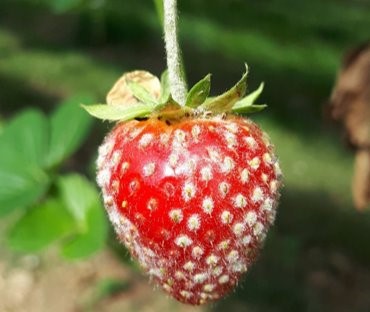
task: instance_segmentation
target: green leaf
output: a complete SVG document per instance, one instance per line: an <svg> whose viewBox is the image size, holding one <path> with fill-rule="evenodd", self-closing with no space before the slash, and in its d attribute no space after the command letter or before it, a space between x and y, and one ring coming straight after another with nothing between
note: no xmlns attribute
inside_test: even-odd
<svg viewBox="0 0 370 312"><path fill-rule="evenodd" d="M85 177L77 174L71 174L71 175L60 177L58 181L58 186L60 191L61 197L66 207L82 229L86 228L87 224L87 215L90 208L95 204L100 202L98 193L94 185L88 181Z"/></svg>
<svg viewBox="0 0 370 312"><path fill-rule="evenodd" d="M168 102L170 98L170 86L169 82L168 71L166 70L162 73L161 78L161 94L159 102L163 104Z"/></svg>
<svg viewBox="0 0 370 312"><path fill-rule="evenodd" d="M232 111L237 111L246 107L247 107L251 106L260 95L262 92L264 87L264 83L262 82L257 89L253 92L249 94L241 100L236 102L232 109L234 110Z"/></svg>
<svg viewBox="0 0 370 312"><path fill-rule="evenodd" d="M259 112L265 109L268 106L265 104L254 104L247 106L238 108L233 110L234 113L245 114L249 114Z"/></svg>
<svg viewBox="0 0 370 312"><path fill-rule="evenodd" d="M16 209L23 208L29 206L38 200L47 190L49 183L49 177L39 168L25 164L20 165L19 161L13 164L7 163L8 164L0 163L0 216L5 215Z"/></svg>
<svg viewBox="0 0 370 312"><path fill-rule="evenodd" d="M45 192L49 183L48 175L40 168L44 161L48 143L48 125L46 117L38 111L30 110L22 113L15 117L4 129L4 131L0 137L0 216L8 213L15 209L22 208L30 205L40 198Z"/></svg>
<svg viewBox="0 0 370 312"><path fill-rule="evenodd" d="M245 95L247 85L246 81L248 73L248 66L246 65L246 70L241 79L230 89L224 93L216 97L210 99L203 103L203 104L198 107L207 111L211 111L215 113L220 113L230 111L236 102L240 99Z"/></svg>
<svg viewBox="0 0 370 312"><path fill-rule="evenodd" d="M148 115L148 114L152 112L153 108L149 106L140 104L127 107L121 107L118 105L114 105L98 104L96 105L82 105L83 108L91 115L95 117L103 120L114 121L124 121L132 119L139 117L144 117Z"/></svg>
<svg viewBox="0 0 370 312"><path fill-rule="evenodd" d="M69 259L85 258L99 251L105 247L107 241L108 233L108 223L106 215L102 206L100 202L96 202L89 208L87 215L87 226L86 231L74 237L74 239L63 246L62 252L63 256Z"/></svg>
<svg viewBox="0 0 370 312"><path fill-rule="evenodd" d="M93 120L81 109L79 104L83 102L89 102L92 100L85 96L77 96L69 99L61 104L51 117L51 123L50 144L47 162L48 167L52 167L60 163L69 156L79 147L86 137L90 129Z"/></svg>
<svg viewBox="0 0 370 312"><path fill-rule="evenodd" d="M12 227L7 236L9 245L12 249L25 252L33 252L41 250L50 244L64 237L73 230L75 225L72 218L59 200L51 199L43 204L30 210Z"/></svg>
<svg viewBox="0 0 370 312"><path fill-rule="evenodd" d="M130 90L137 99L144 104L151 106L155 106L157 103L156 99L141 85L138 83L131 81L126 81L127 83L127 85Z"/></svg>
<svg viewBox="0 0 370 312"><path fill-rule="evenodd" d="M5 127L0 139L0 148L1 152L0 157L0 162L9 159L12 163L16 159L24 165L25 164L40 166L44 163L45 156L47 152L48 144L48 120L42 113L36 110L28 110L18 115Z"/></svg>
<svg viewBox="0 0 370 312"><path fill-rule="evenodd" d="M76 7L80 4L81 4L81 0L48 0L48 3L53 10L57 13L62 13L72 9Z"/></svg>
<svg viewBox="0 0 370 312"><path fill-rule="evenodd" d="M195 108L204 103L208 96L210 92L211 79L211 75L209 74L193 86L189 92L187 96L186 102L186 106L190 107Z"/></svg>

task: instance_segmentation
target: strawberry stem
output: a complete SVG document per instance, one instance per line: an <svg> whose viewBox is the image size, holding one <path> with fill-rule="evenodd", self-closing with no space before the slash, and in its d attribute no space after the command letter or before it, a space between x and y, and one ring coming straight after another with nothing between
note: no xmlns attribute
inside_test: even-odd
<svg viewBox="0 0 370 312"><path fill-rule="evenodd" d="M164 10L164 33L167 63L169 78L170 89L173 99L181 105L185 105L187 93L187 89L185 80L180 48L178 43L177 32L177 0L163 0Z"/></svg>

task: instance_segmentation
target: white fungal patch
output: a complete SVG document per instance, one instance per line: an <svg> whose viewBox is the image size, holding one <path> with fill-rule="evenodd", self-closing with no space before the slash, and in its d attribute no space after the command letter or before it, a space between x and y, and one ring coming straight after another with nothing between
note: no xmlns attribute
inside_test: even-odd
<svg viewBox="0 0 370 312"><path fill-rule="evenodd" d="M154 138L153 134L149 133L144 134L142 137L141 137L139 141L139 145L141 148L145 148L146 147L152 142Z"/></svg>
<svg viewBox="0 0 370 312"><path fill-rule="evenodd" d="M218 280L219 284L224 284L228 282L229 282L230 279L229 276L224 274L225 275L220 276Z"/></svg>
<svg viewBox="0 0 370 312"><path fill-rule="evenodd" d="M225 125L225 128L231 132L235 134L236 133L237 133L239 128L237 124L235 123L229 123Z"/></svg>
<svg viewBox="0 0 370 312"><path fill-rule="evenodd" d="M242 240L242 244L245 246L249 245L252 239L251 235L247 235L243 237Z"/></svg>
<svg viewBox="0 0 370 312"><path fill-rule="evenodd" d="M201 129L199 125L194 125L191 130L192 136L195 140L198 140L199 136L201 132Z"/></svg>
<svg viewBox="0 0 370 312"><path fill-rule="evenodd" d="M153 268L148 271L149 276L150 275L155 276L160 279L164 278L163 277L163 270L162 270L159 268ZM144 267L148 265L145 265L145 262L139 262L143 265L144 263Z"/></svg>
<svg viewBox="0 0 370 312"><path fill-rule="evenodd" d="M108 140L108 141L100 146L98 150L99 155L105 158L110 152L111 154L112 148L113 150L114 145L112 141L113 140Z"/></svg>
<svg viewBox="0 0 370 312"><path fill-rule="evenodd" d="M237 250L232 250L227 256L226 258L229 263L235 263L239 258L239 254Z"/></svg>
<svg viewBox="0 0 370 312"><path fill-rule="evenodd" d="M213 162L221 163L220 162L221 158L219 153L214 149L212 148L208 148L207 151L210 158Z"/></svg>
<svg viewBox="0 0 370 312"><path fill-rule="evenodd" d="M109 169L99 170L97 177L97 184L102 188L106 186L109 182L111 177L111 171Z"/></svg>
<svg viewBox="0 0 370 312"><path fill-rule="evenodd" d="M195 274L193 278L193 281L198 284L202 283L207 279L208 275L205 273L197 273L199 274Z"/></svg>
<svg viewBox="0 0 370 312"><path fill-rule="evenodd" d="M270 183L270 190L272 194L275 194L277 191L279 182L276 180L272 180Z"/></svg>
<svg viewBox="0 0 370 312"><path fill-rule="evenodd" d="M250 148L254 150L255 149L258 147L258 143L257 142L253 137L249 136L247 137L245 137L244 140L249 147Z"/></svg>
<svg viewBox="0 0 370 312"><path fill-rule="evenodd" d="M136 127L132 129L128 135L128 138L132 140L134 140L143 130L143 128L138 128Z"/></svg>
<svg viewBox="0 0 370 312"><path fill-rule="evenodd" d="M120 171L121 175L124 175L128 170L130 166L129 162L125 161L126 162L122 162L121 166L121 170Z"/></svg>
<svg viewBox="0 0 370 312"><path fill-rule="evenodd" d="M185 274L181 271L176 271L175 274L175 279L180 280L184 280L185 278Z"/></svg>
<svg viewBox="0 0 370 312"><path fill-rule="evenodd" d="M193 247L192 252L192 256L194 259L198 259L202 256L204 252L202 248L198 246L194 246L196 247Z"/></svg>
<svg viewBox="0 0 370 312"><path fill-rule="evenodd" d="M148 177L154 174L156 167L155 163L149 163L145 165L144 164L143 171L144 176Z"/></svg>
<svg viewBox="0 0 370 312"><path fill-rule="evenodd" d="M247 183L249 179L249 173L248 168L247 170L246 168L242 170L240 174L240 179L243 184Z"/></svg>
<svg viewBox="0 0 370 312"><path fill-rule="evenodd" d="M254 203L262 201L264 197L264 194L261 188L260 187L256 187L253 192L252 196L252 200Z"/></svg>
<svg viewBox="0 0 370 312"><path fill-rule="evenodd" d="M219 261L219 257L215 256L217 255L212 254L206 258L206 264L211 266L215 266L218 262Z"/></svg>
<svg viewBox="0 0 370 312"><path fill-rule="evenodd" d="M246 272L247 270L246 265L241 262L237 262L235 263L231 266L231 270L236 273Z"/></svg>
<svg viewBox="0 0 370 312"><path fill-rule="evenodd" d="M151 211L152 212L156 210L157 210L158 206L158 202L157 199L153 198L150 198L147 204L147 209Z"/></svg>
<svg viewBox="0 0 370 312"><path fill-rule="evenodd" d="M162 286L164 290L170 293L172 291L172 287L166 283L165 282Z"/></svg>
<svg viewBox="0 0 370 312"><path fill-rule="evenodd" d="M258 222L254 225L253 230L253 234L256 236L258 236L262 234L264 230L264 225L260 222Z"/></svg>
<svg viewBox="0 0 370 312"><path fill-rule="evenodd" d="M221 182L218 187L220 194L223 198L227 195L230 189L230 185L229 184L225 182Z"/></svg>
<svg viewBox="0 0 370 312"><path fill-rule="evenodd" d="M224 136L225 139L228 147L230 149L232 149L236 146L237 142L235 134L233 134L233 133L229 131L225 131Z"/></svg>
<svg viewBox="0 0 370 312"><path fill-rule="evenodd" d="M120 162L121 156L121 152L119 151L114 151L112 155L111 160L112 164L116 165Z"/></svg>
<svg viewBox="0 0 370 312"><path fill-rule="evenodd" d="M214 203L212 199L213 198L207 197L203 199L202 205L202 209L205 213L210 214L211 214L214 208Z"/></svg>
<svg viewBox="0 0 370 312"><path fill-rule="evenodd" d="M234 161L231 157L227 156L226 156L223 161L222 165L221 166L221 171L224 173L229 173L233 170L235 166L235 162Z"/></svg>
<svg viewBox="0 0 370 312"><path fill-rule="evenodd" d="M261 180L266 183L268 182L268 175L264 173L262 173L261 176Z"/></svg>
<svg viewBox="0 0 370 312"><path fill-rule="evenodd" d="M225 241L221 241L218 245L218 249L223 251L227 250L230 244L230 240L223 240Z"/></svg>
<svg viewBox="0 0 370 312"><path fill-rule="evenodd" d="M214 268L213 267L212 274L212 275L216 277L221 275L223 271L223 270L222 266L218 266Z"/></svg>
<svg viewBox="0 0 370 312"><path fill-rule="evenodd" d="M186 182L182 190L182 195L185 201L189 201L190 200L194 197L196 192L196 188L194 184L190 182Z"/></svg>
<svg viewBox="0 0 370 312"><path fill-rule="evenodd" d="M240 237L243 233L245 230L245 225L242 223L236 223L235 225L234 223L233 229L233 233L238 237Z"/></svg>
<svg viewBox="0 0 370 312"><path fill-rule="evenodd" d="M188 299L192 297L193 295L192 293L186 290L182 290L178 293L180 293L180 295L186 299Z"/></svg>
<svg viewBox="0 0 370 312"><path fill-rule="evenodd" d="M189 261L185 263L183 267L184 269L185 270L191 272L193 271L195 267L195 263L191 261Z"/></svg>
<svg viewBox="0 0 370 312"><path fill-rule="evenodd" d="M184 143L186 139L186 134L183 130L179 129L176 129L174 133L174 138L177 142L182 143Z"/></svg>
<svg viewBox="0 0 370 312"><path fill-rule="evenodd" d="M116 180L113 180L111 184L111 189L112 187L113 192L118 192L120 183L119 182L119 181L115 179Z"/></svg>
<svg viewBox="0 0 370 312"><path fill-rule="evenodd" d="M231 212L226 210L221 213L221 222L224 224L230 224L232 221L233 217L234 216L230 213Z"/></svg>
<svg viewBox="0 0 370 312"><path fill-rule="evenodd" d="M279 180L282 176L282 172L278 161L277 160L274 164L274 170L275 174Z"/></svg>
<svg viewBox="0 0 370 312"><path fill-rule="evenodd" d="M175 240L175 244L180 247L184 248L190 246L193 242L191 238L189 236L185 235L179 235Z"/></svg>
<svg viewBox="0 0 370 312"><path fill-rule="evenodd" d="M273 161L271 155L268 153L264 153L263 156L263 160L265 164L270 165L274 162Z"/></svg>
<svg viewBox="0 0 370 312"><path fill-rule="evenodd" d="M200 218L198 214L194 214L190 216L187 222L187 226L190 231L195 231L199 229L201 224Z"/></svg>
<svg viewBox="0 0 370 312"><path fill-rule="evenodd" d="M169 157L169 163L172 168L175 168L178 163L179 160L179 156L176 154L171 154Z"/></svg>
<svg viewBox="0 0 370 312"><path fill-rule="evenodd" d="M245 196L241 194L238 194L234 199L234 206L237 208L245 208L247 205L247 200Z"/></svg>
<svg viewBox="0 0 370 312"><path fill-rule="evenodd" d="M114 202L114 201L113 197L108 195L109 196L104 196L104 205L107 207L113 206Z"/></svg>
<svg viewBox="0 0 370 312"><path fill-rule="evenodd" d="M268 211L266 212L272 211L273 207L273 200L270 198L266 198L263 203L262 202L261 209L264 211Z"/></svg>
<svg viewBox="0 0 370 312"><path fill-rule="evenodd" d="M257 170L259 167L261 162L259 158L258 157L254 157L252 160L248 161L248 163L252 170Z"/></svg>
<svg viewBox="0 0 370 312"><path fill-rule="evenodd" d="M170 137L171 136L167 133L161 133L160 138L160 140L161 144L166 145L168 144Z"/></svg>
<svg viewBox="0 0 370 312"><path fill-rule="evenodd" d="M207 182L211 180L213 176L211 167L208 166L206 167L201 168L200 172L201 176L201 178L202 180Z"/></svg>
<svg viewBox="0 0 370 312"><path fill-rule="evenodd" d="M212 292L216 287L216 285L212 284L206 284L205 286L204 284L203 290L206 292Z"/></svg>
<svg viewBox="0 0 370 312"><path fill-rule="evenodd" d="M245 216L245 221L249 227L251 227L255 224L257 220L257 216L256 212L252 211L249 211Z"/></svg>
<svg viewBox="0 0 370 312"><path fill-rule="evenodd" d="M180 223L183 219L183 214L181 209L174 209L170 211L169 214L170 219L175 223Z"/></svg>

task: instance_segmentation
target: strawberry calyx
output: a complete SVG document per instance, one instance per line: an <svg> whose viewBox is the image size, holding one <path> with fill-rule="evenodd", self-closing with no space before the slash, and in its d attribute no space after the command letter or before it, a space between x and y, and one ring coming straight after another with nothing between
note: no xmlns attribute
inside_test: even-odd
<svg viewBox="0 0 370 312"><path fill-rule="evenodd" d="M149 73L144 71L135 71L124 74L116 83L108 94L107 99L107 104L81 105L89 114L99 119L118 122L128 121L134 119L147 118L151 116L155 116L159 119L174 120L197 116L212 116L225 113L246 114L257 112L263 110L267 105L254 103L263 90L264 84L261 82L259 88L246 96L248 69L246 64L246 69L240 80L231 88L222 94L215 97L210 97L211 81L211 74L207 75L193 86L188 92L185 105L181 105L174 100L171 95L169 89L169 84L167 70L162 74L161 80Z"/></svg>

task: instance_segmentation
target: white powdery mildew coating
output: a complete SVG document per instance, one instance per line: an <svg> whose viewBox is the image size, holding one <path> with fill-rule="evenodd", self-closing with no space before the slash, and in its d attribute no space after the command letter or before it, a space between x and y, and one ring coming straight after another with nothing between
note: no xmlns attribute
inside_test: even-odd
<svg viewBox="0 0 370 312"><path fill-rule="evenodd" d="M238 132L239 128L237 124L232 122L231 122L225 125L225 127L226 129L235 134Z"/></svg>
<svg viewBox="0 0 370 312"><path fill-rule="evenodd" d="M242 244L245 246L249 245L252 239L251 235L247 235L243 237L242 240Z"/></svg>
<svg viewBox="0 0 370 312"><path fill-rule="evenodd" d="M249 227L251 227L255 224L257 220L257 216L256 212L252 211L249 211L245 216L245 221Z"/></svg>
<svg viewBox="0 0 370 312"><path fill-rule="evenodd" d="M194 197L196 192L196 188L194 184L191 182L186 182L184 186L183 187L182 191L182 195L185 201L189 201L190 200Z"/></svg>
<svg viewBox="0 0 370 312"><path fill-rule="evenodd" d="M229 184L225 182L221 182L218 187L220 193L223 198L227 195L230 189L230 185Z"/></svg>
<svg viewBox="0 0 370 312"><path fill-rule="evenodd" d="M216 285L212 284L207 284L203 286L203 290L206 292L212 292L216 287Z"/></svg>
<svg viewBox="0 0 370 312"><path fill-rule="evenodd" d="M236 263L234 262L238 261L239 257L239 254L237 250L232 250L227 256L227 261L230 263Z"/></svg>
<svg viewBox="0 0 370 312"><path fill-rule="evenodd" d="M280 178L281 180L282 174L282 173L279 162L277 160L274 164L274 170L275 174L279 180Z"/></svg>
<svg viewBox="0 0 370 312"><path fill-rule="evenodd" d="M219 257L215 256L217 255L212 254L206 258L206 264L211 266L215 266L219 261Z"/></svg>
<svg viewBox="0 0 370 312"><path fill-rule="evenodd" d="M141 148L145 148L146 147L152 142L154 138L153 134L149 133L145 133L140 139L139 141L139 145Z"/></svg>
<svg viewBox="0 0 370 312"><path fill-rule="evenodd" d="M234 161L231 157L227 156L224 159L222 164L221 165L221 171L224 173L229 173L233 170L235 166L235 162Z"/></svg>
<svg viewBox="0 0 370 312"><path fill-rule="evenodd" d="M191 261L186 262L183 266L184 270L191 272L193 271L195 267L195 263Z"/></svg>
<svg viewBox="0 0 370 312"><path fill-rule="evenodd" d="M236 208L245 208L247 205L247 201L246 197L241 194L237 194L237 195L234 200L234 204Z"/></svg>
<svg viewBox="0 0 370 312"><path fill-rule="evenodd" d="M180 223L183 219L183 214L181 209L174 209L169 212L169 216L172 221L176 223Z"/></svg>
<svg viewBox="0 0 370 312"><path fill-rule="evenodd" d="M224 135L225 141L226 139L227 147L230 149L234 149L237 144L237 140L235 134L229 131L225 131Z"/></svg>
<svg viewBox="0 0 370 312"><path fill-rule="evenodd" d="M246 137L245 136L244 140L247 144L252 150L256 149L258 146L258 144L254 138L250 136Z"/></svg>
<svg viewBox="0 0 370 312"><path fill-rule="evenodd" d="M144 176L148 177L149 176L153 175L155 171L156 167L155 163L149 163L145 165L144 164L143 171Z"/></svg>
<svg viewBox="0 0 370 312"><path fill-rule="evenodd" d="M272 198L268 197L270 198L266 198L263 203L262 202L261 209L264 211L271 211L273 208L273 202Z"/></svg>
<svg viewBox="0 0 370 312"><path fill-rule="evenodd" d="M111 172L110 168L108 168L106 169L100 170L97 175L97 183L99 187L103 188L105 187L109 184L111 176Z"/></svg>
<svg viewBox="0 0 370 312"><path fill-rule="evenodd" d="M243 233L245 230L245 225L242 223L236 223L235 225L234 223L233 229L233 233L238 237L240 237Z"/></svg>
<svg viewBox="0 0 370 312"><path fill-rule="evenodd" d="M256 170L259 168L261 162L259 158L258 157L254 157L252 160L248 161L248 163L251 168L251 169Z"/></svg>
<svg viewBox="0 0 370 312"><path fill-rule="evenodd" d="M192 256L194 259L198 259L202 256L204 252L202 248L198 246L194 246L196 247L193 247L192 252Z"/></svg>
<svg viewBox="0 0 370 312"><path fill-rule="evenodd" d="M180 235L175 239L175 244L180 247L184 248L189 246L193 243L192 239L188 236L184 234Z"/></svg>
<svg viewBox="0 0 370 312"><path fill-rule="evenodd" d="M208 278L208 274L206 273L198 273L193 276L193 281L198 284L202 283Z"/></svg>
<svg viewBox="0 0 370 312"><path fill-rule="evenodd" d="M175 168L178 163L179 159L179 156L176 154L170 154L169 159L169 163L172 168Z"/></svg>
<svg viewBox="0 0 370 312"><path fill-rule="evenodd" d="M228 239L223 241L222 241L218 244L218 248L219 250L223 250L223 251L227 250L230 244L230 240Z"/></svg>
<svg viewBox="0 0 370 312"><path fill-rule="evenodd" d="M190 216L187 222L187 226L190 231L195 231L199 229L201 224L200 218L198 214L194 214Z"/></svg>
<svg viewBox="0 0 370 312"><path fill-rule="evenodd" d="M185 274L181 271L176 271L175 274L175 279L180 280L184 280L186 279Z"/></svg>
<svg viewBox="0 0 370 312"><path fill-rule="evenodd" d="M213 267L211 274L216 277L220 276L222 274L223 270L222 266L218 266L214 268Z"/></svg>
<svg viewBox="0 0 370 312"><path fill-rule="evenodd" d="M276 180L272 180L270 183L270 190L272 194L276 194L276 193L278 189L279 182Z"/></svg>
<svg viewBox="0 0 370 312"><path fill-rule="evenodd" d="M186 299L188 299L192 297L194 295L190 292L185 290L181 290L180 293L180 295Z"/></svg>
<svg viewBox="0 0 370 312"><path fill-rule="evenodd" d="M224 284L228 282L229 282L230 279L228 275L223 275L221 276L220 276L218 280L219 284Z"/></svg>
<svg viewBox="0 0 370 312"><path fill-rule="evenodd" d="M257 236L261 235L264 231L264 229L265 229L263 224L261 222L257 222L254 226L253 229L253 233L256 237Z"/></svg>
<svg viewBox="0 0 370 312"><path fill-rule="evenodd" d="M256 187L253 192L252 197L252 201L255 203L263 200L264 196L263 190L259 187Z"/></svg>
<svg viewBox="0 0 370 312"><path fill-rule="evenodd" d="M273 161L271 155L268 153L264 153L263 157L263 161L267 164L269 165L273 164Z"/></svg>
<svg viewBox="0 0 370 312"><path fill-rule="evenodd" d="M249 173L248 168L247 170L246 168L242 170L240 176L241 182L244 184L248 182L249 178Z"/></svg>
<svg viewBox="0 0 370 312"><path fill-rule="evenodd" d="M207 166L208 167L204 167L200 170L201 178L202 180L207 182L211 180L213 176L212 170L211 167Z"/></svg>
<svg viewBox="0 0 370 312"><path fill-rule="evenodd" d="M229 211L226 210L221 213L221 222L224 224L230 224L232 222L233 216Z"/></svg>
<svg viewBox="0 0 370 312"><path fill-rule="evenodd" d="M202 210L207 214L211 214L214 208L214 203L211 197L207 197L203 199L202 206Z"/></svg>
<svg viewBox="0 0 370 312"><path fill-rule="evenodd" d="M199 136L201 132L201 129L199 125L194 125L191 130L192 136L196 141L199 139Z"/></svg>

